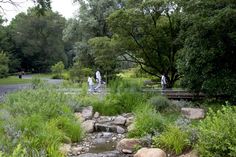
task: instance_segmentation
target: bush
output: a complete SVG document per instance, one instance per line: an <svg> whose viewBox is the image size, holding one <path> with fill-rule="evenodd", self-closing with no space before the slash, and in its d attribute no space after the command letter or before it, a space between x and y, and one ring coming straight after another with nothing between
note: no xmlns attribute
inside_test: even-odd
<svg viewBox="0 0 236 157"><path fill-rule="evenodd" d="M154 145L159 148L163 148L168 150L169 151L176 153L174 154L178 154L182 153L182 151L188 147L190 143L188 139L188 133L185 132L180 130L181 129L176 126L168 126L166 130L159 136L153 138L154 142Z"/></svg>
<svg viewBox="0 0 236 157"><path fill-rule="evenodd" d="M53 79L57 79L62 78L62 73L65 68L64 63L61 61L57 63L51 67L51 70L54 75L53 74Z"/></svg>
<svg viewBox="0 0 236 157"><path fill-rule="evenodd" d="M166 110L170 109L171 105L170 101L165 97L163 96L155 96L151 98L148 100L148 103L154 106L156 110L160 112L163 111L168 111Z"/></svg>
<svg viewBox="0 0 236 157"><path fill-rule="evenodd" d="M87 83L87 78L88 76L92 76L92 69L88 68L84 68L78 61L76 61L73 66L69 71L70 79L74 82L81 82L86 81Z"/></svg>
<svg viewBox="0 0 236 157"><path fill-rule="evenodd" d="M204 156L205 157L221 157L225 156L230 157L235 157L236 155L236 131L235 133L236 127L236 108L234 107L223 107L223 109L219 110L216 112L214 112L210 109L209 113L205 120L201 121L200 125L198 126L199 128L199 134L198 139L199 137L198 143L196 147L199 152L199 154Z"/></svg>
<svg viewBox="0 0 236 157"><path fill-rule="evenodd" d="M136 108L135 113L134 130L133 130L128 133L129 135L129 137L141 137L145 136L149 134L156 134L163 131L164 127L164 120L162 116L158 113L156 111L152 106L146 104L142 104Z"/></svg>

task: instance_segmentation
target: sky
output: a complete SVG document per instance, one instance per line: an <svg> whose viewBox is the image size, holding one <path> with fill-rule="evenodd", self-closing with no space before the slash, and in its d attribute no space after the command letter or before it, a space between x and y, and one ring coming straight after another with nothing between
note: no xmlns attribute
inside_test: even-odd
<svg viewBox="0 0 236 157"><path fill-rule="evenodd" d="M18 6L17 8L11 5L7 4L3 5L1 4L5 11L4 15L3 16L9 21L6 23L9 23L15 16L16 15L21 12L26 12L28 8L33 6L33 2L30 0L14 0L14 2L17 2ZM73 12L78 8L78 4L73 4L72 1L74 0L52 0L52 5L51 3L52 9L53 11L57 11L58 12L62 15L68 19L68 18L73 17Z"/></svg>

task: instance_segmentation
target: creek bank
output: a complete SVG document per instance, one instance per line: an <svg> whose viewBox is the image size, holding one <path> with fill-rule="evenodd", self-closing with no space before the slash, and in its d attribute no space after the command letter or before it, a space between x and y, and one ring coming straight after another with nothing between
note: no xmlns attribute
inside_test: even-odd
<svg viewBox="0 0 236 157"><path fill-rule="evenodd" d="M127 139L126 134L129 129L133 127L134 117L133 113L125 113L121 115L115 116L101 116L98 112L94 113L93 109L90 105L89 107L84 107L80 112L76 112L75 116L82 124L82 126L86 132L86 137L82 141L78 143L69 144L65 144L59 149L63 152L69 157L166 157L171 155L165 153L164 151L158 148L151 148L150 142L151 138L135 139ZM190 115L197 112L182 112L182 116L191 119L193 118ZM192 154L182 154L182 157L192 157ZM201 113L201 119L203 117ZM195 111L195 109L192 110Z"/></svg>

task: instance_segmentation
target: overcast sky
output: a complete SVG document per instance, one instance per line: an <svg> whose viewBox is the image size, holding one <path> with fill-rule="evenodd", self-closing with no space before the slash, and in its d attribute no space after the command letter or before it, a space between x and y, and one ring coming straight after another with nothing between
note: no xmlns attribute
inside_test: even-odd
<svg viewBox="0 0 236 157"><path fill-rule="evenodd" d="M10 20L16 16L14 15L16 15L21 12L26 12L28 8L33 6L33 2L30 0L14 0L14 2L18 2L19 7L16 8L11 5L7 4L3 5L1 4L5 11L4 15L3 16L8 19L8 24ZM57 11L64 16L64 17L69 18L73 16L73 12L78 8L78 4L72 4L72 1L74 0L52 0L52 4L51 4L53 11Z"/></svg>

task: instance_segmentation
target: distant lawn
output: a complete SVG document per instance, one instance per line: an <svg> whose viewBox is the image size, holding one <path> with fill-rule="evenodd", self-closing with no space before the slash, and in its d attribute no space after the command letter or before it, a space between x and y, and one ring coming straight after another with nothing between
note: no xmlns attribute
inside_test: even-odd
<svg viewBox="0 0 236 157"><path fill-rule="evenodd" d="M32 74L32 77L39 78L52 78L53 74L51 73L42 73L40 74Z"/></svg>
<svg viewBox="0 0 236 157"><path fill-rule="evenodd" d="M19 79L18 76L8 76L10 77L0 79L0 85L6 85L15 84L19 84L30 83L31 81L31 79Z"/></svg>

